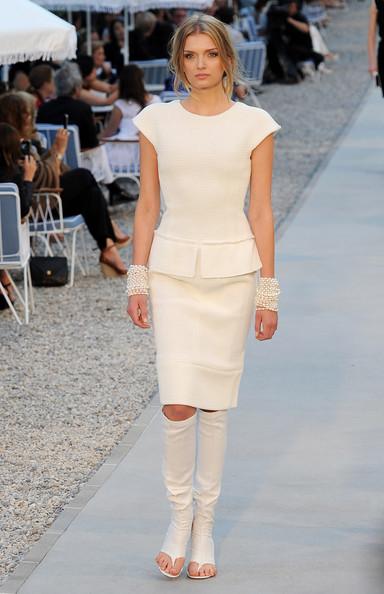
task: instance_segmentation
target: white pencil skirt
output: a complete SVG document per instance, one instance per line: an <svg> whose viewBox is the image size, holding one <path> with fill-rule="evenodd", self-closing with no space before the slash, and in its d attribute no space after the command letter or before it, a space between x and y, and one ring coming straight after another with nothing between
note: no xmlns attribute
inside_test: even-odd
<svg viewBox="0 0 384 594"><path fill-rule="evenodd" d="M247 337L255 309L256 271L236 276L221 278L203 278L200 274L200 259L198 255L195 277L185 277L166 274L149 270L150 299L156 351L156 363L161 404L182 404L212 410L229 409L237 406L239 387L244 365L244 356Z"/></svg>

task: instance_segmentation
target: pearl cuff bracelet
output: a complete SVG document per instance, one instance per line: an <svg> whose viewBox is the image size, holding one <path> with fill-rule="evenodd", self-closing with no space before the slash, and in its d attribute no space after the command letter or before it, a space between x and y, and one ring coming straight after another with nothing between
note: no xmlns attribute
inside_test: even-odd
<svg viewBox="0 0 384 594"><path fill-rule="evenodd" d="M256 309L268 309L274 311L278 311L278 297L280 293L279 282L275 277L260 277L260 280L256 290Z"/></svg>
<svg viewBox="0 0 384 594"><path fill-rule="evenodd" d="M143 265L130 265L128 269L127 276L127 288L126 292L128 296L139 294L144 294L148 295L149 293L148 268Z"/></svg>

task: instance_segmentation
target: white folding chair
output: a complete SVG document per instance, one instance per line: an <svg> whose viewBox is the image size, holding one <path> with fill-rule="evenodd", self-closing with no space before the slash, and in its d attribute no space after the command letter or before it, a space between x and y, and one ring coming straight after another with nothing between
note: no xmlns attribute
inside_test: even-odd
<svg viewBox="0 0 384 594"><path fill-rule="evenodd" d="M67 127L69 135L67 148L64 157L64 163L68 165L71 169L75 169L81 166L80 164L81 160L81 151L80 146L79 131L77 125L71 125ZM50 124L42 124L38 123L36 126L38 132L43 135L46 141L46 147L44 148L50 149L53 144L58 130L62 128L62 126Z"/></svg>
<svg viewBox="0 0 384 594"><path fill-rule="evenodd" d="M236 47L241 65L246 76L246 79L248 83L248 92L247 99L255 106L261 107L260 103L254 92L258 90L262 83L265 65L266 55L266 47L264 41L255 41L238 44Z"/></svg>
<svg viewBox="0 0 384 594"><path fill-rule="evenodd" d="M28 223L21 223L20 206L20 200L18 187L12 183L2 183L0 186L0 270L7 270L10 281L13 288L24 309L24 320L27 325L29 322L29 305L31 305L31 311L34 312L34 305L32 285L29 265L30 253L30 248L28 227ZM22 295L9 272L11 270L22 270L24 279L24 295ZM0 292L8 303L10 310L20 326L22 322L2 283L0 281Z"/></svg>
<svg viewBox="0 0 384 594"><path fill-rule="evenodd" d="M70 281L68 286L72 287L74 283L75 265L77 263L83 276L86 276L88 272L88 265L85 246L84 235L85 222L81 215L76 215L68 217L63 217L62 201L60 195L48 189L34 194L34 202L31 213L29 227L30 236L41 240L44 245L46 255L53 256L51 240L54 240L60 252L64 254L68 259L70 263ZM78 257L76 249L77 245L77 236L79 231L82 244L82 259ZM67 236L72 234L71 248L69 249L67 241Z"/></svg>
<svg viewBox="0 0 384 594"><path fill-rule="evenodd" d="M103 142L106 149L110 166L115 177L115 179L132 179L137 185L139 193L140 190L140 165L139 142L137 138L120 140L120 139L110 138L104 138Z"/></svg>

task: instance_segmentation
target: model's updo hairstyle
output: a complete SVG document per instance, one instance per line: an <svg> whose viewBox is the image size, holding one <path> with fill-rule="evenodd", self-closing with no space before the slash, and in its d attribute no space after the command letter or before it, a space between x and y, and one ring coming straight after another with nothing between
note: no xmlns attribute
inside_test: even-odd
<svg viewBox="0 0 384 594"><path fill-rule="evenodd" d="M183 53L187 37L192 34L197 33L204 33L210 36L218 49L225 71L223 77L223 88L229 99L232 94L234 81L241 82L244 78L241 74L237 53L226 28L224 24L213 16L202 14L197 14L189 17L177 28L169 43L169 51L170 55L169 68L174 75L174 80L173 87L177 94L181 83L189 93L191 89L184 73L183 61L184 57Z"/></svg>

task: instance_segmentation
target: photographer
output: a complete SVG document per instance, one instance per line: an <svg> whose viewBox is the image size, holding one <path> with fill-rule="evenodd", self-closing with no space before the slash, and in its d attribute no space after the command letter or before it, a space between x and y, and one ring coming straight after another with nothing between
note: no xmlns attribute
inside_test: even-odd
<svg viewBox="0 0 384 594"><path fill-rule="evenodd" d="M32 181L36 172L36 163L32 156L27 155L23 157L21 148L22 146L20 135L14 127L4 123L0 123L0 183L13 183L17 185L19 191L20 203L20 212L23 223L23 218L27 216L32 203ZM9 277L7 272L2 270L0 273L0 281L12 304L15 300L15 296L13 292ZM0 311L9 307L4 295L0 292Z"/></svg>
<svg viewBox="0 0 384 594"><path fill-rule="evenodd" d="M313 50L308 20L299 10L299 5L298 0L287 0L282 4L272 6L268 13L268 39L267 52L269 68L274 77L288 83L300 82L302 76L298 66L300 62L312 61L316 70L324 60L323 56Z"/></svg>

